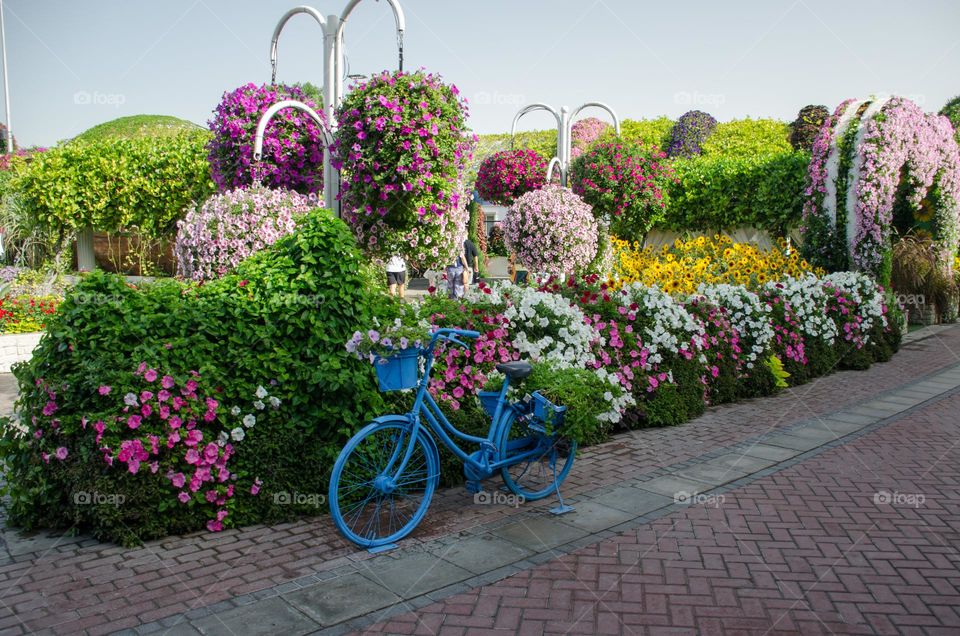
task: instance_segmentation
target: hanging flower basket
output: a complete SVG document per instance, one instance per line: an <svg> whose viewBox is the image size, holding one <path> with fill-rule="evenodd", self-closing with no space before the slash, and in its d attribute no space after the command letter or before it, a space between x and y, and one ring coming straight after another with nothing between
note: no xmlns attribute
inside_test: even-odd
<svg viewBox="0 0 960 636"><path fill-rule="evenodd" d="M373 364L378 377L380 391L385 392L415 388L419 382L419 350L415 348L401 350L394 354L387 357L377 356Z"/></svg>

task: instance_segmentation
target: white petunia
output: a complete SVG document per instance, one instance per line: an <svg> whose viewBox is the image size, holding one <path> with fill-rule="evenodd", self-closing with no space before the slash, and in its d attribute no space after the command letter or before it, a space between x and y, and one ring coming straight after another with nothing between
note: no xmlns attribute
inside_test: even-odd
<svg viewBox="0 0 960 636"><path fill-rule="evenodd" d="M245 437L245 433L244 429L240 427L237 427L232 430L230 435L233 440L238 442L243 440Z"/></svg>
<svg viewBox="0 0 960 636"><path fill-rule="evenodd" d="M268 391L261 385L257 387L255 394L257 398L262 399L269 395Z"/></svg>
<svg viewBox="0 0 960 636"><path fill-rule="evenodd" d="M243 425L248 428L253 427L256 423L256 417L252 414L248 414L244 416L242 421Z"/></svg>

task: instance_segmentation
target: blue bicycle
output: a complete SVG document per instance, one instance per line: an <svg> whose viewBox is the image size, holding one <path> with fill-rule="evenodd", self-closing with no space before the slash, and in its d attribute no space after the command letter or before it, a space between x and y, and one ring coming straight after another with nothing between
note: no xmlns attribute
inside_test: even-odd
<svg viewBox="0 0 960 636"><path fill-rule="evenodd" d="M468 491L480 492L481 481L499 472L508 490L526 500L537 500L556 492L559 498L559 486L572 469L577 443L561 434L565 407L556 407L536 391L519 402L505 399L511 380L522 380L532 372L531 364L521 361L496 365L505 377L501 391L477 393L492 421L485 439L461 432L446 419L427 389L437 343L447 342L469 348L460 338L479 338L479 332L456 329L438 329L424 349L403 352L407 364L387 381L378 367L382 390L418 388L411 412L378 417L351 438L340 453L331 475L328 501L334 522L346 538L364 549L386 549L412 531L424 517L438 482L440 469L439 451L431 432L464 463ZM480 447L468 453L459 446L455 439ZM385 367L402 359L378 359ZM569 510L560 499L559 513Z"/></svg>

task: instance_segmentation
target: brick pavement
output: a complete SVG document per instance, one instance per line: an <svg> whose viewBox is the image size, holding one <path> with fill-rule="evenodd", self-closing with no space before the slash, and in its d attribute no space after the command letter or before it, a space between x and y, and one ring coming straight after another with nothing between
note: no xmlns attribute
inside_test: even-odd
<svg viewBox="0 0 960 636"><path fill-rule="evenodd" d="M325 517L268 527L258 526L211 535L204 533L152 542L137 550L105 546L87 538L51 537L25 541L9 530L3 533L8 555L0 555L0 630L106 633L204 607L370 558L342 542ZM584 451L564 489L570 496L700 455L716 446L728 445L770 429L781 428L813 414L830 412L955 363L960 346L960 328L955 327L909 345L890 362L865 372L842 372L772 398L712 409L700 419L678 428L636 431L619 435L607 443ZM439 493L425 522L407 544L412 545L516 514L512 508L476 506L460 487ZM204 566L204 575L196 576L198 566Z"/></svg>
<svg viewBox="0 0 960 636"><path fill-rule="evenodd" d="M441 635L516 633L521 634L958 634L960 628L960 392L921 409L891 425L710 500L486 586L392 618L365 631Z"/></svg>

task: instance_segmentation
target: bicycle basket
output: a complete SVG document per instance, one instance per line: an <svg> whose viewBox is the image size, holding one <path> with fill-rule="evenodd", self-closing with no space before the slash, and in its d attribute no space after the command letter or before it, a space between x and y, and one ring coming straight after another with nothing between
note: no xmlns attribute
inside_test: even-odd
<svg viewBox="0 0 960 636"><path fill-rule="evenodd" d="M553 429L560 427L563 423L566 406L556 406L538 391L532 392L533 404L533 414L536 419Z"/></svg>
<svg viewBox="0 0 960 636"><path fill-rule="evenodd" d="M499 399L499 392L478 391L477 395L485 412L492 418L494 417L497 407Z"/></svg>
<svg viewBox="0 0 960 636"><path fill-rule="evenodd" d="M383 392L395 391L414 388L419 384L419 350L415 348L401 350L388 357L377 356L374 362L374 367L376 371L379 383L379 390Z"/></svg>

